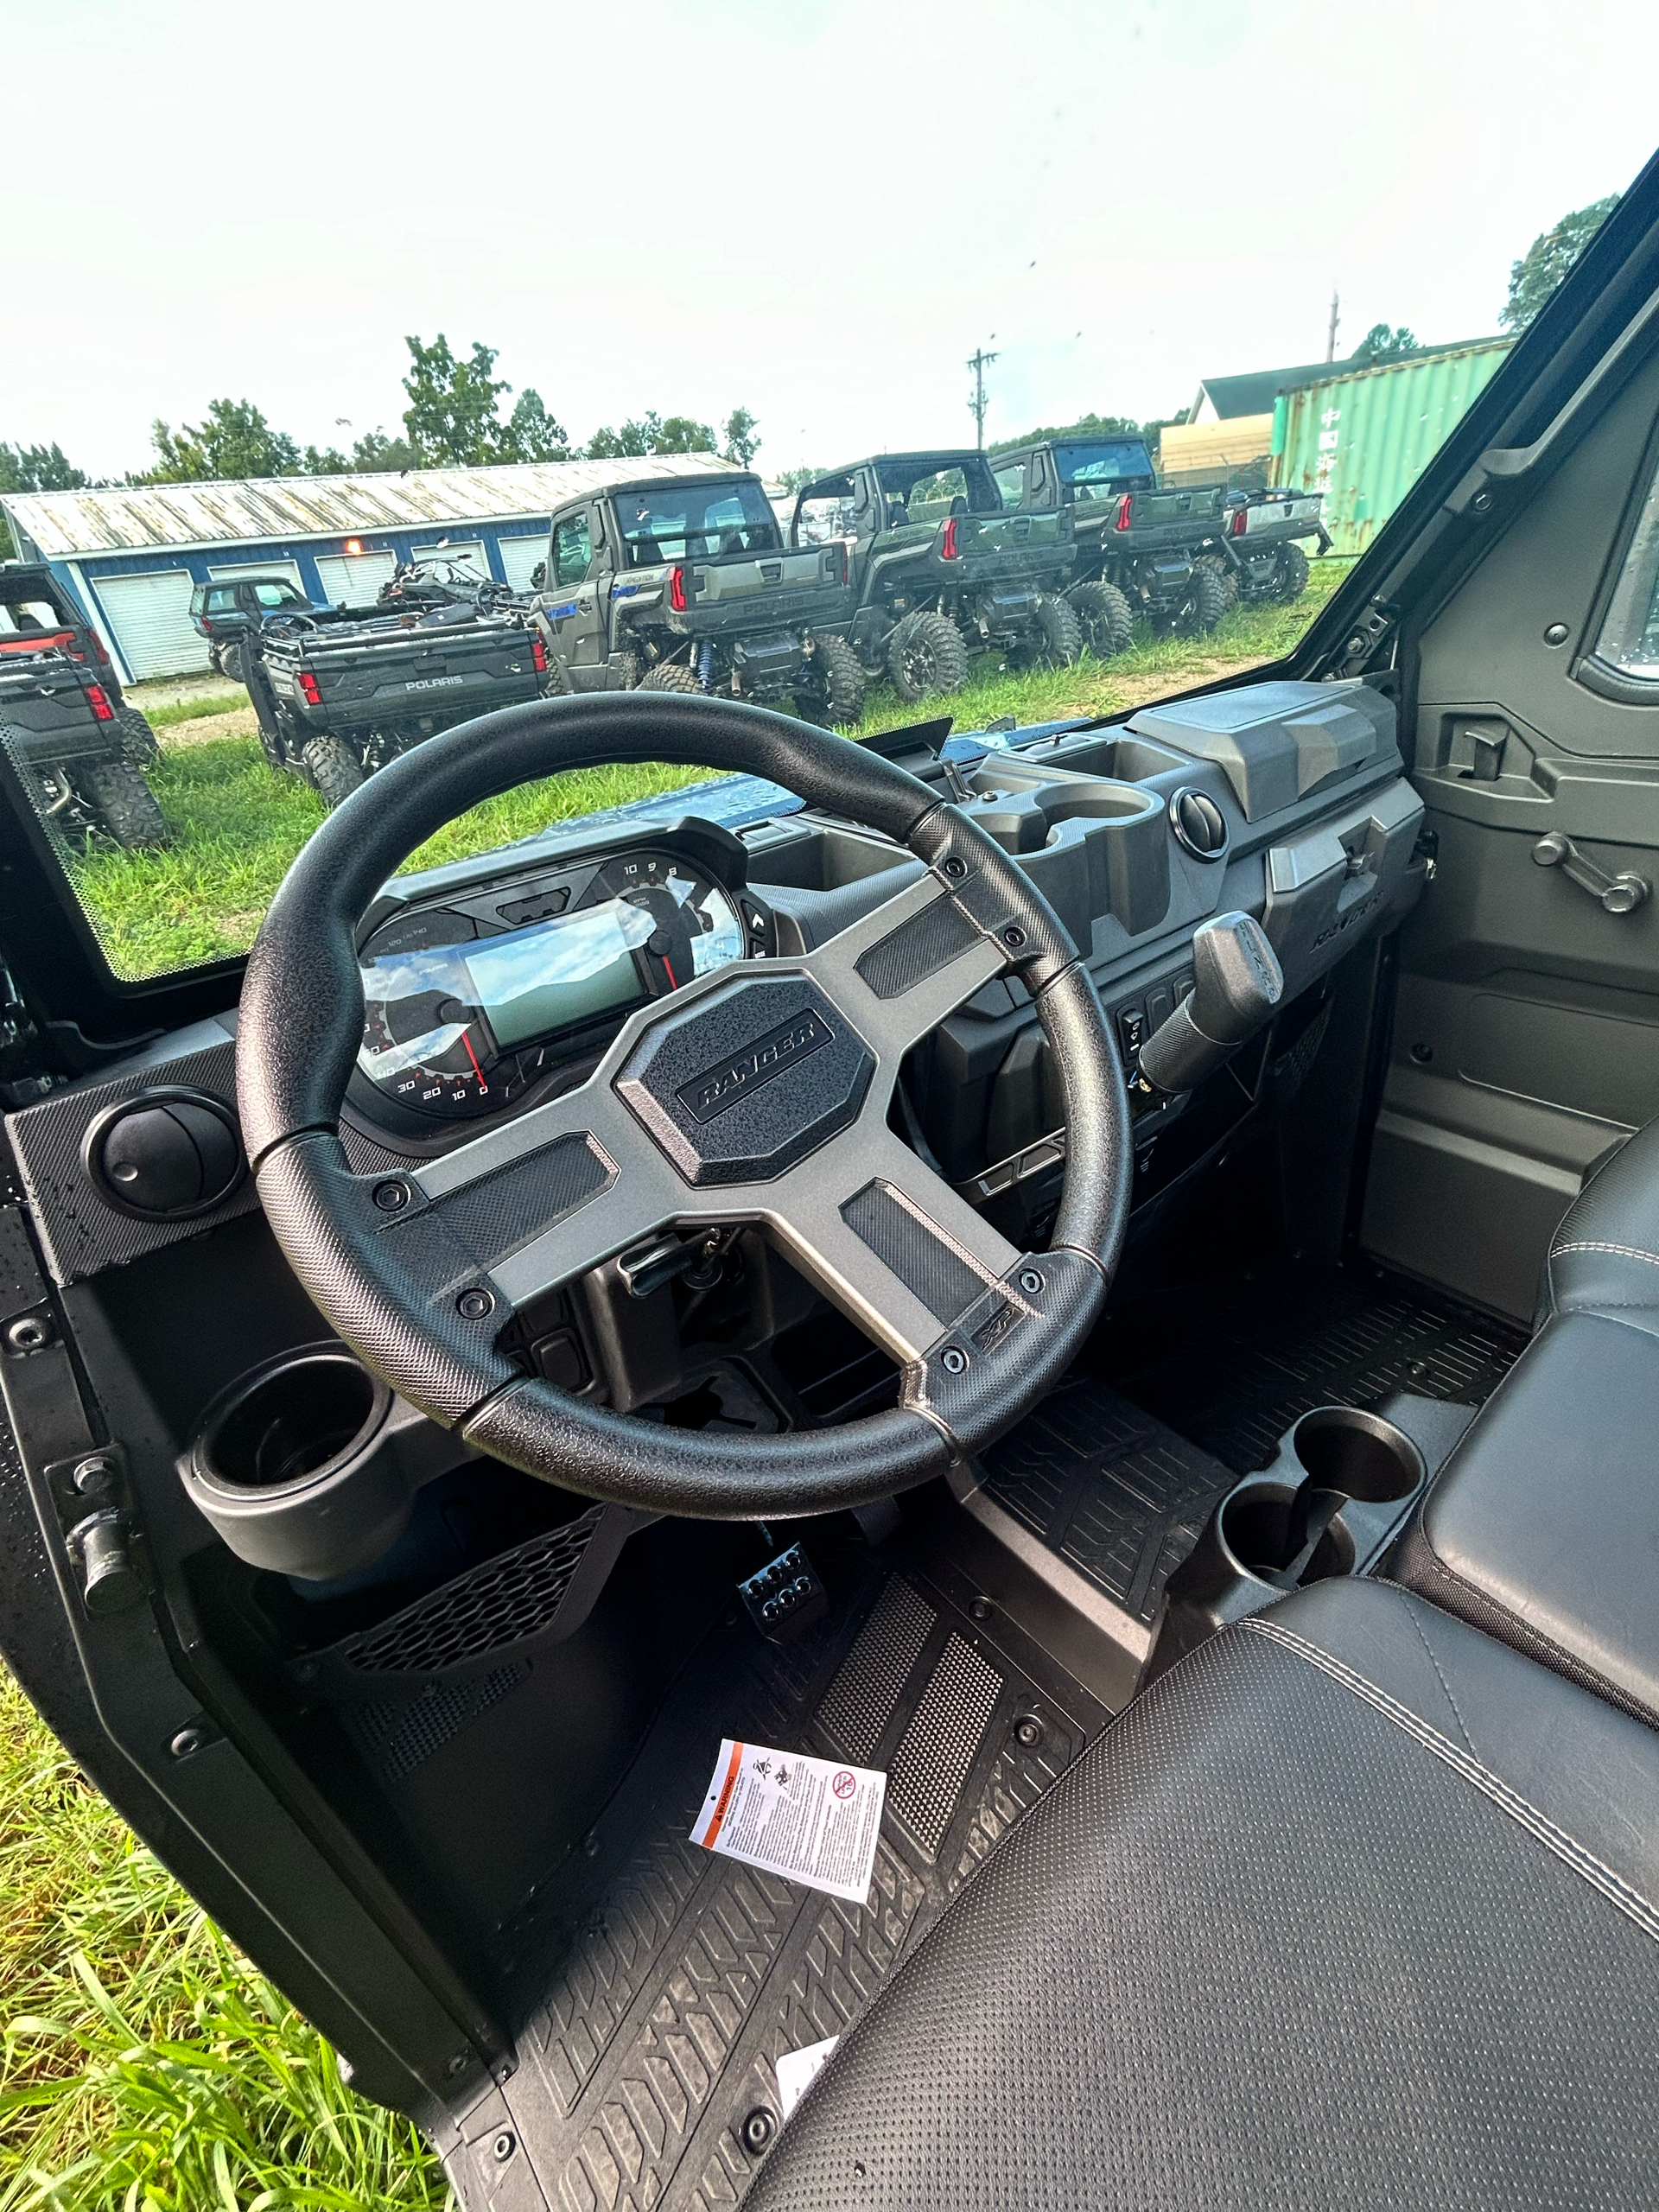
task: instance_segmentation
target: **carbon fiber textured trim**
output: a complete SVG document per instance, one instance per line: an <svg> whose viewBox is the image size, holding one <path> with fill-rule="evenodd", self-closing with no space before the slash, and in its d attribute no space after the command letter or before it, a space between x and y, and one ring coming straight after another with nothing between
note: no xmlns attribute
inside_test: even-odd
<svg viewBox="0 0 1659 2212"><path fill-rule="evenodd" d="M885 1000L899 997L977 944L980 932L948 895L942 895L935 903L869 948L856 963L856 973L877 998Z"/></svg>
<svg viewBox="0 0 1659 2212"><path fill-rule="evenodd" d="M467 2212L711 2212L740 2205L765 2156L743 2139L746 2118L780 2112L776 2069L782 2055L848 2030L1006 1827L1075 1760L1101 1716L1079 1691L1074 1713L973 1649L973 1625L937 1590L894 1574L833 1635L804 1647L756 1648L746 1623L739 1631L753 1660L741 1683L709 1654L685 1689L688 1711L708 1709L713 1726L786 1747L853 1757L842 1736L857 1706L871 1763L886 1767L936 1846L925 1851L903 1824L884 1821L868 1899L861 1906L830 1899L703 1853L685 1840L707 1780L707 1761L685 1762L683 1729L672 1731L672 1780L646 1760L636 1784L645 1818L619 1871L589 1909L518 2035L518 2072L461 2121L446 2156ZM1045 1714L1042 1745L1021 1746L1012 1719L1034 1707ZM505 2130L517 2152L505 2166L493 2152Z"/></svg>
<svg viewBox="0 0 1659 2212"><path fill-rule="evenodd" d="M257 1209L258 1198L251 1179L245 1176L221 1206L173 1222L127 1216L107 1203L81 1165L81 1148L89 1125L104 1109L160 1085L197 1090L235 1110L235 1046L215 1023L181 1033L185 1038L217 1037L218 1040L113 1079L72 1086L5 1117L49 1270L58 1285L72 1283L201 1233L205 1230Z"/></svg>
<svg viewBox="0 0 1659 2212"><path fill-rule="evenodd" d="M986 1280L936 1229L905 1204L887 1184L878 1180L867 1185L839 1209L849 1227L942 1324L950 1324L985 1291Z"/></svg>
<svg viewBox="0 0 1659 2212"><path fill-rule="evenodd" d="M616 1173L588 1135L566 1135L442 1200L435 1210L486 1272L545 1229L571 1215L611 1186Z"/></svg>

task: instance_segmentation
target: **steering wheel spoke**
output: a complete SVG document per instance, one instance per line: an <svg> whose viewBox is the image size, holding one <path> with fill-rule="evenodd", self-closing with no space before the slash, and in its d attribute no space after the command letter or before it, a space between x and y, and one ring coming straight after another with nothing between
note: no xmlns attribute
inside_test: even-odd
<svg viewBox="0 0 1659 2212"><path fill-rule="evenodd" d="M931 873L809 954L801 963L844 1013L882 1063L894 1070L904 1055L976 993L1006 971L1009 957L1003 948L980 931L937 877Z"/></svg>

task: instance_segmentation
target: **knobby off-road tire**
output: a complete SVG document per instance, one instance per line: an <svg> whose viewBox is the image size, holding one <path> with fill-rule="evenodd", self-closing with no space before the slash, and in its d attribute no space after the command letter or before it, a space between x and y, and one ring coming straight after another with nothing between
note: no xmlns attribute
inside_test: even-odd
<svg viewBox="0 0 1659 2212"><path fill-rule="evenodd" d="M1211 633L1216 629L1227 611L1225 591L1212 565L1201 562L1195 565L1186 594L1170 624L1171 634L1189 639Z"/></svg>
<svg viewBox="0 0 1659 2212"><path fill-rule="evenodd" d="M888 648L888 671L895 689L906 703L915 703L927 696L954 693L964 685L968 671L968 651L958 630L947 617L928 610L906 618L895 631Z"/></svg>
<svg viewBox="0 0 1659 2212"><path fill-rule="evenodd" d="M840 637L828 636L814 639L811 654L792 693L799 718L827 728L855 725L862 711L866 688L865 672L852 646Z"/></svg>
<svg viewBox="0 0 1659 2212"><path fill-rule="evenodd" d="M332 811L366 780L363 769L348 747L333 734L324 733L309 737L302 747L300 757L307 777L321 798L326 810Z"/></svg>
<svg viewBox="0 0 1659 2212"><path fill-rule="evenodd" d="M683 662L658 662L646 673L638 686L639 690L700 695L702 690L696 672Z"/></svg>
<svg viewBox="0 0 1659 2212"><path fill-rule="evenodd" d="M219 666L220 674L232 683L245 686L246 673L242 646L238 644L228 643L219 651Z"/></svg>
<svg viewBox="0 0 1659 2212"><path fill-rule="evenodd" d="M1284 603L1294 602L1300 598L1307 588L1310 573L1308 558L1300 544L1293 541L1285 543L1279 550L1275 577L1268 594L1274 601Z"/></svg>
<svg viewBox="0 0 1659 2212"><path fill-rule="evenodd" d="M1226 610L1230 611L1238 603L1240 596L1240 584L1237 572L1224 556L1211 554L1203 557L1198 565L1211 570L1220 581L1224 591Z"/></svg>
<svg viewBox="0 0 1659 2212"><path fill-rule="evenodd" d="M1046 597L1037 608L1036 621L1041 642L1032 665L1052 670L1071 665L1079 658L1084 646L1084 635L1077 613L1065 600L1057 595Z"/></svg>
<svg viewBox="0 0 1659 2212"><path fill-rule="evenodd" d="M148 719L138 709L127 706L118 709L116 716L117 727L120 729L124 759L136 767L142 769L158 761L160 758L159 742Z"/></svg>
<svg viewBox="0 0 1659 2212"><path fill-rule="evenodd" d="M127 760L111 760L80 770L79 779L104 831L123 849L135 850L157 848L168 842L169 831L159 804L138 768Z"/></svg>
<svg viewBox="0 0 1659 2212"><path fill-rule="evenodd" d="M1103 580L1077 585L1069 594L1070 604L1081 626L1084 643L1096 658L1104 659L1125 651L1133 640L1133 617L1128 601L1117 587Z"/></svg>

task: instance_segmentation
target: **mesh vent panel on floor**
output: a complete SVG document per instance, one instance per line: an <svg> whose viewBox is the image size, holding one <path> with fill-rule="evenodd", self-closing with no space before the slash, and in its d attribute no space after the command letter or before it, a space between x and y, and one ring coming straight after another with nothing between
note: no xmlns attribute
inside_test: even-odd
<svg viewBox="0 0 1659 2212"><path fill-rule="evenodd" d="M339 1656L358 1671L381 1673L429 1672L453 1667L536 1634L552 1623L601 1516L597 1509L474 1569L376 1629L339 1646Z"/></svg>
<svg viewBox="0 0 1659 2212"><path fill-rule="evenodd" d="M900 1692L923 1649L936 1617L933 1611L900 1576L890 1580L820 1706L818 1723L839 1749L857 1764L867 1762L876 1748Z"/></svg>
<svg viewBox="0 0 1659 2212"><path fill-rule="evenodd" d="M509 1664L492 1670L480 1680L429 1687L416 1700L401 1702L370 1702L358 1708L352 1716L355 1728L383 1775L393 1782L405 1778L465 1727L472 1724L527 1677L524 1668Z"/></svg>
<svg viewBox="0 0 1659 2212"><path fill-rule="evenodd" d="M890 1777L888 1803L893 1813L931 1858L937 1852L996 1704L1003 1678L958 1635L952 1634L899 1746Z"/></svg>

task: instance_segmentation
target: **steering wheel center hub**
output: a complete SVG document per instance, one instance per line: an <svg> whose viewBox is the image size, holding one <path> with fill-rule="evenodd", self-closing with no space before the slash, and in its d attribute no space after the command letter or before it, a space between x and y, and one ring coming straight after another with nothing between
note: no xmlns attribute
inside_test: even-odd
<svg viewBox="0 0 1659 2212"><path fill-rule="evenodd" d="M797 1165L855 1121L876 1069L875 1057L843 1014L809 976L769 976L762 979L737 978L682 1009L671 1005L646 1031L615 1079L616 1090L688 1184L696 1187L772 1179Z"/></svg>

